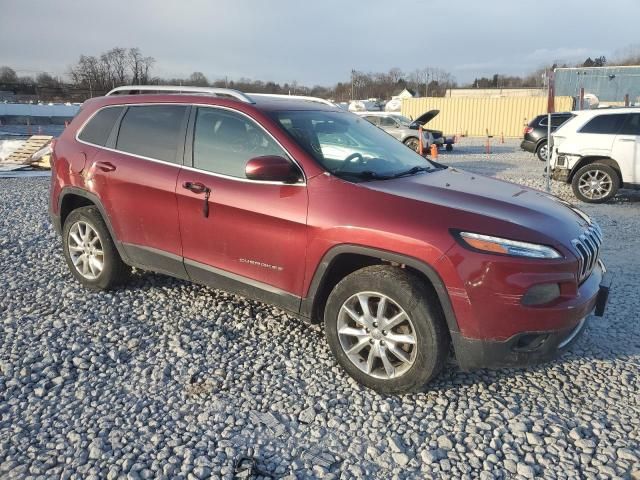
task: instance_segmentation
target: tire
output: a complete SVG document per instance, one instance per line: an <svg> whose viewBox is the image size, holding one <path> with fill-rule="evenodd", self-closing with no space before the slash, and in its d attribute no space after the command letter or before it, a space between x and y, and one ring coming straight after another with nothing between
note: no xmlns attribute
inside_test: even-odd
<svg viewBox="0 0 640 480"><path fill-rule="evenodd" d="M449 143L447 144L446 145L446 151L452 151L453 149L453 145Z"/></svg>
<svg viewBox="0 0 640 480"><path fill-rule="evenodd" d="M539 160L545 162L547 161L547 157L548 145L546 140L540 143L536 151L536 154Z"/></svg>
<svg viewBox="0 0 640 480"><path fill-rule="evenodd" d="M123 262L115 246L105 222L96 207L89 206L79 208L71 212L65 220L63 228L63 251L68 266L73 276L86 288L92 290L107 290L123 283L128 279L130 272L130 267ZM97 267L101 264L101 268Z"/></svg>
<svg viewBox="0 0 640 480"><path fill-rule="evenodd" d="M381 393L406 393L420 390L441 371L449 350L449 339L444 318L436 295L419 277L398 267L379 265L364 268L348 275L337 284L329 296L325 310L324 322L327 341L337 361L348 374L361 384ZM378 312L381 297L385 297L385 305L382 312ZM395 324L385 329L383 323L392 319ZM367 318L362 307L364 302L371 315ZM412 338L414 343L404 343L407 338ZM397 357L393 351L399 351L401 355ZM383 362L383 354L388 362Z"/></svg>
<svg viewBox="0 0 640 480"><path fill-rule="evenodd" d="M607 165L599 163L593 163L581 167L575 174L572 179L572 188L575 195L579 200L588 203L602 203L606 202L615 196L620 186L620 179L616 171L611 167Z"/></svg>
<svg viewBox="0 0 640 480"><path fill-rule="evenodd" d="M419 153L419 139L416 137L408 137L410 138L406 138L403 142L406 146Z"/></svg>

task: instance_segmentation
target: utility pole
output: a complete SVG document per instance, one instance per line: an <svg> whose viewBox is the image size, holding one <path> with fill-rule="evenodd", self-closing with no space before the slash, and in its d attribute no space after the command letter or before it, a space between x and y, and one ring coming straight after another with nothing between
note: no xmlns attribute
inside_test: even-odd
<svg viewBox="0 0 640 480"><path fill-rule="evenodd" d="M351 100L354 100L354 87L355 71L353 68L351 71Z"/></svg>

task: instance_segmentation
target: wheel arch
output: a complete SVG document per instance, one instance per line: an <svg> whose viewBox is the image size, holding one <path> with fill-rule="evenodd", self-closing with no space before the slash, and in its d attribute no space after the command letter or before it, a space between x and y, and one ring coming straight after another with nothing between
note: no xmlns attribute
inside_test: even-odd
<svg viewBox="0 0 640 480"><path fill-rule="evenodd" d="M115 234L109 217L102 203L97 195L77 187L64 187L59 196L58 204L59 219L55 220L59 223L59 230L61 233L65 221L69 214L74 210L81 207L90 206L96 207L105 223L116 248L123 261L129 264L129 259L123 247Z"/></svg>
<svg viewBox="0 0 640 480"><path fill-rule="evenodd" d="M599 163L610 166L615 171L618 176L621 185L623 184L623 180L620 167L616 160L610 157L604 156L589 155L581 158L572 169L569 176L568 175L567 183L571 183L575 175L579 169L589 164L595 163Z"/></svg>
<svg viewBox="0 0 640 480"><path fill-rule="evenodd" d="M396 265L405 268L419 276L427 285L431 287L439 300L449 331L459 332L459 329L453 308L444 283L434 268L421 260L405 255L378 249L349 244L342 244L333 247L324 255L315 272L309 287L306 297L301 300L301 314L309 319L313 323L321 323L328 296L338 282L347 275L367 266L382 264Z"/></svg>

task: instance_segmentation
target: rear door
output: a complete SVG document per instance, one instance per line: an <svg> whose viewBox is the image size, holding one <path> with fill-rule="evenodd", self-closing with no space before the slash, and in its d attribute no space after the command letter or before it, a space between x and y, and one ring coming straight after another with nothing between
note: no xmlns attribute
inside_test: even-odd
<svg viewBox="0 0 640 480"><path fill-rule="evenodd" d="M577 139L581 155L602 155L607 157L611 155L616 136L626 120L627 114L621 113L603 113L594 117L585 124L578 132Z"/></svg>
<svg viewBox="0 0 640 480"><path fill-rule="evenodd" d="M617 162L621 170L623 181L629 183L640 184L640 113L632 113L628 115L626 120L615 139L612 152L612 156Z"/></svg>
<svg viewBox="0 0 640 480"><path fill-rule="evenodd" d="M186 277L183 264L176 195L176 183L181 166L189 107L183 105L157 104L153 105L131 105L123 112L118 128L113 132L106 149L102 149L96 157L91 169L92 181L101 185L100 197L109 215L118 240L122 242L128 256L136 263L154 270Z"/></svg>
<svg viewBox="0 0 640 480"><path fill-rule="evenodd" d="M264 128L245 115L235 111L218 107L197 107L192 114L186 158L192 158L192 166L184 168L179 174L177 194L185 266L192 279L235 291L294 310L298 309L303 284L306 247L307 191L304 182L294 185L275 182L261 182L247 179L244 172L246 164L251 158L266 155L276 155L291 158ZM198 184L205 188L193 188Z"/></svg>

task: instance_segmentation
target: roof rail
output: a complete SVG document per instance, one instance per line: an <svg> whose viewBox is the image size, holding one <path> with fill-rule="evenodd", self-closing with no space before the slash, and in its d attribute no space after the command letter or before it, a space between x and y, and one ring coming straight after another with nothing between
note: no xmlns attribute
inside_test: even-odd
<svg viewBox="0 0 640 480"><path fill-rule="evenodd" d="M328 100L317 97L307 96L292 95L280 94L253 93L249 93L246 95L254 96L274 98L286 98L291 99L304 100L313 102L322 103L330 106L337 107L336 104Z"/></svg>
<svg viewBox="0 0 640 480"><path fill-rule="evenodd" d="M217 97L231 97L246 103L255 103L249 96L237 90L224 88L203 87L185 86L151 85L131 85L127 86L117 87L108 92L106 96L129 94L133 92L137 94L146 93L162 92L177 93L181 94L184 93L205 94L213 95Z"/></svg>

